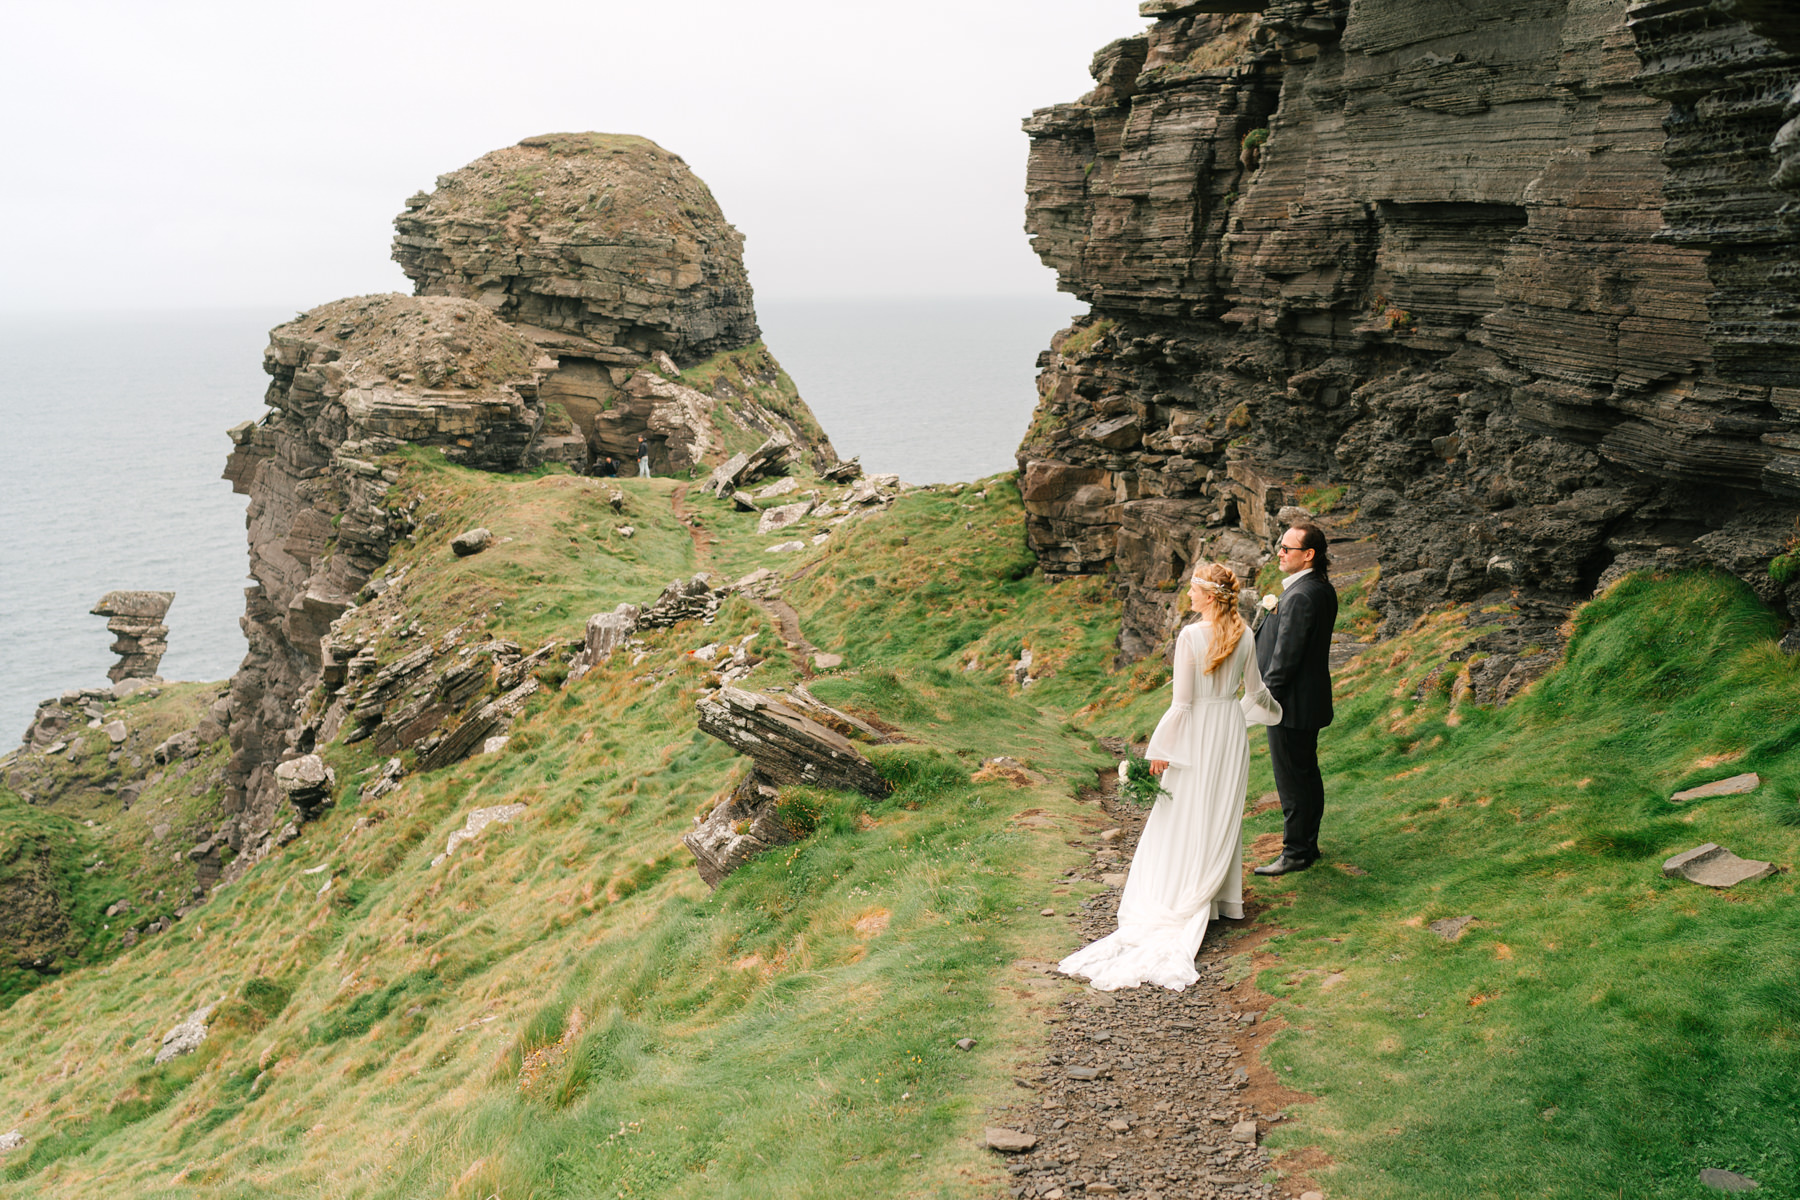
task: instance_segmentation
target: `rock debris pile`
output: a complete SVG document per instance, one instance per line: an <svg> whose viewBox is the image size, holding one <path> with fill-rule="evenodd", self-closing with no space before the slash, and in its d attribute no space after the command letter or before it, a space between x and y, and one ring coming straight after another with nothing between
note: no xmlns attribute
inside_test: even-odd
<svg viewBox="0 0 1800 1200"><path fill-rule="evenodd" d="M771 847L796 840L806 833L780 812L780 788L797 785L828 790L855 790L874 798L886 797L891 787L846 735L866 736L869 726L814 700L808 693L796 701L725 685L696 702L700 729L753 759L753 767L742 781L683 837L704 880L712 887L746 861Z"/></svg>

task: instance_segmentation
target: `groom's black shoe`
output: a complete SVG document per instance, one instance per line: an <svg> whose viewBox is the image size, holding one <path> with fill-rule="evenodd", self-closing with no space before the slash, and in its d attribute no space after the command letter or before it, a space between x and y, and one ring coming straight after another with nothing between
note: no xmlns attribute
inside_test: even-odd
<svg viewBox="0 0 1800 1200"><path fill-rule="evenodd" d="M1254 868L1253 873L1260 876L1275 876L1304 870L1310 867L1315 860L1294 858L1284 854L1267 864Z"/></svg>

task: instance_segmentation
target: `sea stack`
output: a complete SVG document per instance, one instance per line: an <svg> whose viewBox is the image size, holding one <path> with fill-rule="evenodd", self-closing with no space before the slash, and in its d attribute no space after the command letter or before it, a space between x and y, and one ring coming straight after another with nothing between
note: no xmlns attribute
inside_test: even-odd
<svg viewBox="0 0 1800 1200"><path fill-rule="evenodd" d="M108 593L90 610L92 614L108 617L108 630L116 636L110 649L121 658L108 672L108 678L116 684L126 679L155 679L160 662L167 650L168 627L162 623L176 593L159 591L114 591Z"/></svg>

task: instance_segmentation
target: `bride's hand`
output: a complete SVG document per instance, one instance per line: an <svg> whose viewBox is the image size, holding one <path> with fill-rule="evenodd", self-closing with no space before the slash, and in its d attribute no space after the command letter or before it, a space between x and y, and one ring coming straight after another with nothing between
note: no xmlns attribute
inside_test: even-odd
<svg viewBox="0 0 1800 1200"><path fill-rule="evenodd" d="M1168 768L1169 764L1166 760L1149 760L1149 769L1152 775L1159 777Z"/></svg>

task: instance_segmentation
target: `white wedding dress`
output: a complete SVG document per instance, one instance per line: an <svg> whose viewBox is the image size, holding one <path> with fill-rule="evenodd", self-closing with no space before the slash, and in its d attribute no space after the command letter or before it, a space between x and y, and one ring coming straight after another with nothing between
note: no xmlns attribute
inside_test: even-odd
<svg viewBox="0 0 1800 1200"><path fill-rule="evenodd" d="M1172 702L1151 739L1145 757L1170 763L1161 780L1167 795L1159 797L1141 834L1119 905L1117 931L1069 956L1058 965L1063 973L1088 978L1095 989L1108 991L1151 983L1179 991L1198 980L1194 962L1209 921L1216 917L1242 918L1242 863L1240 835L1248 772L1248 724L1278 725L1282 710L1261 682L1252 635L1246 629L1231 656L1211 674L1203 673L1213 626L1205 622L1182 629L1176 644ZM1245 697L1235 699L1241 681Z"/></svg>

